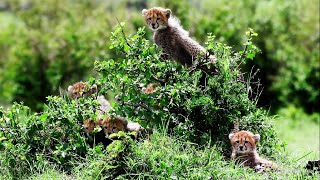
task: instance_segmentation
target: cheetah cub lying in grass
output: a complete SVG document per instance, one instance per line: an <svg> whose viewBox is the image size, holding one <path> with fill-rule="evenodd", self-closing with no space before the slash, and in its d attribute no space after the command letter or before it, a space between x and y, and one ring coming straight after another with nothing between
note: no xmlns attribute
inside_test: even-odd
<svg viewBox="0 0 320 180"><path fill-rule="evenodd" d="M248 131L240 131L233 133L229 134L229 138L232 146L232 153L231 158L232 160L236 160L242 165L250 167L255 169L256 171L261 172L268 170L276 170L278 166L274 163L265 159L261 158L256 151L256 144L260 139L260 135L258 134L254 134Z"/></svg>

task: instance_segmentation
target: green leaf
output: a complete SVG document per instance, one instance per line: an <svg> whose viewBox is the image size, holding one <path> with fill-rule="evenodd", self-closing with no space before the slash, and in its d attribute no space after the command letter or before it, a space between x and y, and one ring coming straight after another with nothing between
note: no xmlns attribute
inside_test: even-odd
<svg viewBox="0 0 320 180"><path fill-rule="evenodd" d="M43 122L45 122L47 120L48 114L43 114L38 118Z"/></svg>
<svg viewBox="0 0 320 180"><path fill-rule="evenodd" d="M129 46L128 45L124 45L124 51L127 52L130 50Z"/></svg>
<svg viewBox="0 0 320 180"><path fill-rule="evenodd" d="M247 58L253 60L253 59L255 56L256 55L249 53L251 54L247 54Z"/></svg>
<svg viewBox="0 0 320 180"><path fill-rule="evenodd" d="M145 73L147 79L150 79L152 75L151 71L148 69L147 69Z"/></svg>

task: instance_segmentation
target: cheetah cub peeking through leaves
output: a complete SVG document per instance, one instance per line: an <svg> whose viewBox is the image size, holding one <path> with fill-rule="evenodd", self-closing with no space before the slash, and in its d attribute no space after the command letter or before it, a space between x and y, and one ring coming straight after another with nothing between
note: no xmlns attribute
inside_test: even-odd
<svg viewBox="0 0 320 180"><path fill-rule="evenodd" d="M69 86L68 88L68 92L71 99L77 99L83 97L89 96L93 94L97 93L98 89L99 88L95 85L92 85L91 87L86 83L81 81Z"/></svg>
<svg viewBox="0 0 320 180"><path fill-rule="evenodd" d="M147 24L154 33L153 37L154 41L163 51L164 55L177 61L182 64L191 65L193 61L200 56L208 58L211 62L215 62L216 58L213 56L208 54L205 49L200 44L189 37L189 33L183 29L179 22L179 20L172 16L172 13L170 9L166 9L159 7L155 7L150 9L143 9L142 14L145 18Z"/></svg>
<svg viewBox="0 0 320 180"><path fill-rule="evenodd" d="M103 117L103 115L109 112L112 107L111 106L108 100L102 95L97 95L98 93L99 91L98 87L95 84L91 86L87 83L81 81L69 86L68 88L69 98L78 100L76 99L87 97L92 95L96 95L96 99L99 103L100 105L98 111L98 117L99 119Z"/></svg>
<svg viewBox="0 0 320 180"><path fill-rule="evenodd" d="M95 128L97 127L101 127L104 133L104 136L108 136L113 133L116 133L120 131L131 132L135 132L140 133L145 130L144 129L139 123L133 122L130 121L125 118L116 116L111 118L112 117L108 116L103 119L97 120L95 121L90 119L83 121L83 125L84 131L88 134L92 133Z"/></svg>
<svg viewBox="0 0 320 180"><path fill-rule="evenodd" d="M248 131L240 131L233 133L229 134L229 138L232 146L232 153L231 158L232 160L236 160L242 165L250 167L255 169L256 171L261 172L268 170L273 170L277 169L277 165L272 162L264 159L259 156L256 150L256 144L260 139L260 135L258 134L254 134Z"/></svg>

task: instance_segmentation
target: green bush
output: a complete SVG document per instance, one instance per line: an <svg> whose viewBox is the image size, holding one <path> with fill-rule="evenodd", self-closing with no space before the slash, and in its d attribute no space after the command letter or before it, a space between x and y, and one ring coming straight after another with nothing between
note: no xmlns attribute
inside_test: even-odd
<svg viewBox="0 0 320 180"><path fill-rule="evenodd" d="M134 142L124 134L124 141L116 141L105 149L100 146L89 148L88 139L81 128L82 121L89 118L95 119L97 115L97 101L91 98L79 99L77 103L64 97L48 97L48 101L42 113L31 114L30 110L25 106L17 104L7 111L0 110L0 149L1 175L19 178L25 177L33 171L33 167L41 167L45 164L52 164L64 171L76 173L81 178L124 178L135 177L200 178L214 177L221 178L242 178L254 175L250 170L243 168L238 168L222 159L223 155L227 155L230 148L227 136L233 127L234 120L238 119L241 128L261 134L262 140L258 150L264 155L274 154L279 151L280 144L264 110L256 107L256 101L249 99L250 82L244 81L241 73L238 67L248 59L253 58L257 50L251 41L255 34L251 29L247 34L246 51L232 52L231 48L220 43L216 43L211 35L208 39L207 48L217 56L218 60L214 66L203 66L200 61L196 61L193 67L186 67L171 61L163 61L159 59L161 51L144 39L144 30L140 29L136 34L125 38L119 26L113 34L111 47L119 53L120 59L96 62L95 66L101 75L98 79L91 78L90 82L101 86L101 94L111 91L117 95L116 101L113 105L115 114L125 116L134 121L138 121L146 127L167 128L168 132L176 135L159 134L156 129L149 141ZM143 89L148 83L158 83L157 91L150 94L144 94ZM291 177L306 177L306 172L302 170L292 174L293 167L285 173ZM280 174L267 173L263 176L267 178L276 177ZM202 84L205 76L207 84ZM213 67L217 72L211 74ZM203 68L208 74L204 76ZM112 72L119 72L115 76Z"/></svg>
<svg viewBox="0 0 320 180"><path fill-rule="evenodd" d="M77 178L82 179L168 179L300 179L317 179L317 173L312 174L299 165L295 161L289 160L287 156L282 159L277 158L280 156L273 156L273 160L281 167L281 170L275 172L257 173L251 169L240 166L231 161L226 160L221 154L222 149L216 145L212 145L212 142L208 142L201 146L190 142L186 141L180 137L168 135L167 129L163 128L154 131L152 135L146 140L133 143L127 144L127 155L110 161L110 154L106 151L102 151L98 147L94 152L90 152L90 155L85 162L81 162L75 169L72 174ZM123 143L117 143L112 147L117 147L116 151L122 151ZM116 177L114 172L121 172Z"/></svg>
<svg viewBox="0 0 320 180"><path fill-rule="evenodd" d="M268 118L265 111L256 107L256 102L250 99L248 93L250 86L250 82L245 82L239 69L239 64L243 63L247 58L253 58L258 49L251 43L252 36L257 35L250 30L248 33L249 38L246 44L247 47L245 52L232 52L230 47L215 42L213 36L209 36L207 46L208 50L213 52L218 59L216 64L202 65L207 63L204 59L197 60L192 67L183 66L173 61L162 61L160 58L160 51L143 38L144 33L144 29L139 29L136 35L125 37L120 27L111 36L112 44L110 48L115 49L119 54L120 58L113 61L113 59L95 63L95 68L101 74L101 78L95 82L100 85L102 93L109 92L115 92L117 103L114 104L114 112L122 116L127 117L146 126L168 126L170 131L175 133L188 140L199 143L207 143L210 139L214 142L220 142L223 147L227 146L229 141L226 134L232 130L235 120L239 118L240 128L260 133L263 137L267 137L262 142L262 146L269 147L264 150L270 153L272 149L279 146L274 130L268 122ZM157 83L158 87L154 93L148 94L144 93L142 89L151 83Z"/></svg>
<svg viewBox="0 0 320 180"><path fill-rule="evenodd" d="M93 69L93 61L101 59L107 55L104 49L106 43L105 39L111 34L106 30L111 28L110 23L111 19L105 12L105 4L98 5L92 2L82 1L75 4L70 1L59 1L47 0L46 3L38 1L31 1L30 8L24 9L19 9L19 1L10 1L12 12L9 14L13 22L20 22L14 23L7 22L8 26L4 26L0 33L0 69L1 74L0 79L0 97L8 103L23 101L28 106L37 111L42 109L47 96L59 93L59 87L65 87L73 82L85 79L94 74Z"/></svg>
<svg viewBox="0 0 320 180"><path fill-rule="evenodd" d="M1 104L7 104L17 101L22 101L33 109L39 111L42 107L46 96L53 94L58 94L58 88L86 78L94 73L92 69L92 60L105 58L103 57L117 58L113 51L104 51L105 44L111 44L105 40L111 35L110 30L116 22L116 17L121 21L127 21L127 31L131 32L144 25L141 9L156 6L163 6L172 9L173 13L180 19L183 26L200 42L206 41L206 34L210 32L214 34L218 41L232 45L236 51L242 50L242 44L245 40L244 33L249 26L261 35L255 42L263 53L257 56L255 61L250 61L242 66L249 72L253 66L261 71L255 78L260 78L265 90L257 104L261 106L270 106L274 113L279 106L294 104L297 107L301 106L309 113L319 111L319 90L320 79L318 58L319 54L319 15L319 0L297 0L289 1L269 0L248 0L240 2L224 0L220 1L203 0L165 1L158 2L153 0L148 1L140 0L115 2L117 1L89 1L81 0L77 1L47 0L43 1L31 0L6 1L12 9L6 13L0 12L0 74L0 90ZM147 30L147 37L151 38L152 32ZM25 2L29 5L24 8L20 8Z"/></svg>
<svg viewBox="0 0 320 180"><path fill-rule="evenodd" d="M163 178L166 179L178 179L182 178L187 179L210 179L208 178L218 179L222 177L227 165L226 161L223 161L223 156L219 153L222 150L207 143L201 148L195 144L184 141L184 139L169 137L164 133L155 132L152 136L150 140L139 143L139 145L131 145L132 155L127 157L126 158L126 173L120 176L119 178L130 179L142 179L146 178L159 179Z"/></svg>
<svg viewBox="0 0 320 180"><path fill-rule="evenodd" d="M128 136L124 133L119 132L118 135L120 134L122 140L115 140L105 149L100 146L96 146L95 148L90 149L87 153L85 161L78 161L72 173L79 174L80 179L113 179L118 176L125 173L127 167L125 158L128 156L132 156L132 151L131 147L133 144L133 140Z"/></svg>
<svg viewBox="0 0 320 180"><path fill-rule="evenodd" d="M256 48L251 42L252 36L256 35L251 29L248 33L247 51L235 53L228 47L214 41L214 37L209 36L207 49L215 53L218 59L217 64L202 65L206 59L201 59L192 67L186 67L172 61L163 61L159 59L161 52L155 46L151 46L147 40L143 38L144 29L140 29L134 36L124 37L119 26L111 37L112 43L110 47L116 50L123 57L116 60L96 61L95 66L101 76L97 79L91 78L90 82L101 86L101 94L111 91L116 94L116 101L113 105L114 109L111 113L129 118L130 120L139 122L146 127L163 127L168 125L168 130L186 141L192 141L199 144L216 143L223 149L224 154L228 154L229 149L229 141L226 135L232 130L235 119L239 119L240 128L259 133L264 137L260 144L265 148L261 151L270 154L276 152L280 145L273 129L268 122L268 118L265 111L255 107L255 102L249 99L247 92L250 83L243 82L238 66L244 59L253 57L256 52ZM90 151L89 140L85 135L81 127L82 122L88 118L96 119L98 112L98 102L90 97L71 101L67 98L54 96L48 98L43 112L32 114L26 106L16 104L9 110L5 111L1 110L0 118L1 128L0 134L1 142L0 160L2 174L27 174L30 169L30 164L35 164L44 160L57 165L64 170L70 171L74 165L78 161L89 152L100 151L98 146ZM101 152L111 158L107 165L108 172L114 177L126 169L117 163L124 163L122 159L126 156L132 141L125 140L110 146ZM143 93L142 88L150 83L159 83L158 87L154 93L149 94ZM115 157L116 164L112 164ZM118 72L115 76L112 72ZM159 82L162 78L165 82Z"/></svg>
<svg viewBox="0 0 320 180"><path fill-rule="evenodd" d="M91 99L79 99L78 103L69 101L60 97L48 97L48 103L45 107L45 111L41 113L31 114L28 107L18 104L14 104L10 110L6 111L1 110L0 119L0 125L1 129L0 134L0 151L1 173L6 174L18 175L27 174L32 170L32 164L36 164L45 161L54 163L65 170L70 170L73 162L84 156L89 147L88 141L81 127L83 119L94 118L97 114L97 110L98 102Z"/></svg>
<svg viewBox="0 0 320 180"><path fill-rule="evenodd" d="M319 112L320 105L319 100L320 96L318 91L320 82L319 45L319 24L320 20L319 13L319 0L303 1L298 0L288 1L284 1L272 0L268 1L260 0L249 0L240 2L236 1L214 1L206 0L199 3L194 3L200 5L196 12L189 13L190 27L191 33L203 42L205 33L211 32L216 36L219 41L234 45L236 50L242 49L241 43L245 37L239 32L243 32L249 27L253 28L259 34L259 38L254 41L263 53L257 56L255 61L248 62L243 66L248 72L253 66L257 69L260 69L260 74L255 78L259 78L265 89L258 103L263 106L271 106L275 113L278 107L292 105L303 107L306 112Z"/></svg>
<svg viewBox="0 0 320 180"><path fill-rule="evenodd" d="M85 99L79 98L78 102L59 97L48 97L48 102L43 113L37 114L31 114L30 109L20 104L15 104L10 110L4 111L1 108L0 125L0 172L5 176L16 178L24 177L38 169L43 172L42 166L47 167L51 165L58 169L69 173L74 169L76 164L83 162L93 162L89 167L93 167L93 169L86 169L86 174L82 175L91 177L97 175L102 176L107 172L113 177L121 173L122 166L119 166L129 149L128 147L133 141L129 135L119 132L118 135L119 140L115 140L106 148L100 143L92 147L91 136L87 136L81 126L83 121L89 118L94 119L98 113L98 105L97 101L90 98ZM107 162L106 168L101 161ZM82 170L88 167L79 167Z"/></svg>

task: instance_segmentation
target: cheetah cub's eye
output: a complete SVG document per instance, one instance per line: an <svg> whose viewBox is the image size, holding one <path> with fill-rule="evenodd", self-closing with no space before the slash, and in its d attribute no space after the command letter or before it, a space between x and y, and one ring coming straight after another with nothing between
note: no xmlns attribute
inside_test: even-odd
<svg viewBox="0 0 320 180"><path fill-rule="evenodd" d="M160 20L160 18L157 18L157 20Z"/></svg>
<svg viewBox="0 0 320 180"><path fill-rule="evenodd" d="M239 144L239 141L236 141L237 144Z"/></svg>
<svg viewBox="0 0 320 180"><path fill-rule="evenodd" d="M151 20L151 18L148 18L148 20Z"/></svg>
<svg viewBox="0 0 320 180"><path fill-rule="evenodd" d="M245 141L245 143L248 143L248 141Z"/></svg>

